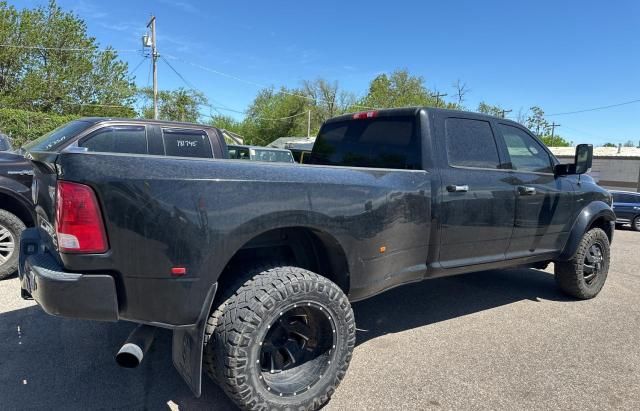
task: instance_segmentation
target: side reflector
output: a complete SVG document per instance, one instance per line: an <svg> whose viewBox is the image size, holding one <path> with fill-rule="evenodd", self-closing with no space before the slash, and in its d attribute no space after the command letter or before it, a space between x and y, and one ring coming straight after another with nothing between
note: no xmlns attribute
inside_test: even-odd
<svg viewBox="0 0 640 411"><path fill-rule="evenodd" d="M184 267L173 267L171 270L172 277L173 276L182 276L186 275L186 268Z"/></svg>

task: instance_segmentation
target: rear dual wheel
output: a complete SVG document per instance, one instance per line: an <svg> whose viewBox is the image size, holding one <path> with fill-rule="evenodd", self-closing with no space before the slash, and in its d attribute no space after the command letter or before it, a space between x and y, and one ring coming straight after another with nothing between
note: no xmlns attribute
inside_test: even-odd
<svg viewBox="0 0 640 411"><path fill-rule="evenodd" d="M319 408L328 401L347 371L355 343L355 325L353 313L347 298L339 287L324 277L298 267L280 266L281 267L251 269L244 273L246 280L239 288L223 291L220 305L210 316L205 332L205 366L209 374L242 409L296 409L313 410Z"/></svg>

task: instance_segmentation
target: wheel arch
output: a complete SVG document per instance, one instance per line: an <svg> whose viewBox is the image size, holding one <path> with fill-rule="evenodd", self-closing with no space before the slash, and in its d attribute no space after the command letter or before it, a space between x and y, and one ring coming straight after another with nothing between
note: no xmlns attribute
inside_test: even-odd
<svg viewBox="0 0 640 411"><path fill-rule="evenodd" d="M558 258L559 261L565 261L571 258L575 253L584 234L593 228L601 228L606 234L610 242L613 242L614 228L616 218L614 213L609 205L601 201L594 201L582 209L575 222L572 228L567 241L563 250Z"/></svg>
<svg viewBox="0 0 640 411"><path fill-rule="evenodd" d="M264 260L279 261L310 270L336 283L347 295L350 287L349 265L346 254L342 245L336 237L325 230L316 227L305 225L285 225L269 229L265 229L244 241L239 245L228 259L217 280L219 289L232 282L238 273L235 269L247 264L254 264Z"/></svg>
<svg viewBox="0 0 640 411"><path fill-rule="evenodd" d="M13 214L17 217L28 227L33 227L36 221L35 214L32 206L25 200L12 193L5 190L0 190L0 208Z"/></svg>

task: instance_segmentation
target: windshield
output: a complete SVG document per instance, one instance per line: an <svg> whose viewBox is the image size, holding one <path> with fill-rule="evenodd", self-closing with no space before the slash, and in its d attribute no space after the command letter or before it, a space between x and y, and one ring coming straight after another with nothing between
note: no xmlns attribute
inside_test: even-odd
<svg viewBox="0 0 640 411"><path fill-rule="evenodd" d="M41 151L54 151L73 137L90 126L93 123L78 120L77 121L73 121L59 127L35 140L23 145L21 150L22 152Z"/></svg>
<svg viewBox="0 0 640 411"><path fill-rule="evenodd" d="M259 149L251 149L251 159L256 161L279 162L294 162L293 156L290 151L271 150Z"/></svg>

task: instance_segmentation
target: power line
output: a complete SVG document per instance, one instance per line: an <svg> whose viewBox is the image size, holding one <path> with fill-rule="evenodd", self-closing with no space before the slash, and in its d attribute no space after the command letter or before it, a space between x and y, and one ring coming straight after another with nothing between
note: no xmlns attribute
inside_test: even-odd
<svg viewBox="0 0 640 411"><path fill-rule="evenodd" d="M133 49L118 49L108 48L104 49L94 48L86 48L64 47L53 47L31 46L22 45L4 44L0 44L0 47L9 48L31 49L40 50L68 51L86 52L87 51L100 51L131 52L138 52L141 50Z"/></svg>
<svg viewBox="0 0 640 411"><path fill-rule="evenodd" d="M617 107L640 102L640 99L635 99L635 100L609 105L586 109L573 111L549 114L545 115L548 117L551 116L555 116L575 114L594 111Z"/></svg>
<svg viewBox="0 0 640 411"><path fill-rule="evenodd" d="M195 63L187 61L171 55L165 54L166 56L172 59L180 61L184 63L200 69L206 71L210 72L217 75L225 77L254 86L261 88L273 88L270 86L249 80L244 79L231 74L226 73ZM335 103L327 100L314 98L309 96L304 95L290 92L283 90L276 90L276 93L289 95L301 98L316 102ZM353 105L353 107L357 107L370 110L375 110L375 107L371 107L359 105Z"/></svg>
<svg viewBox="0 0 640 411"><path fill-rule="evenodd" d="M216 111L220 110L234 112L240 114L248 115L253 118L268 121L275 121L286 120L308 114L308 111L306 111L288 116L277 118L271 118L256 116L252 116L246 111L241 111L218 106L206 105L206 104L202 106L204 106L212 109Z"/></svg>
<svg viewBox="0 0 640 411"><path fill-rule="evenodd" d="M198 88L194 86L194 84L189 81L179 72L175 68L164 56L159 56L167 65L184 83L188 87L194 90L198 90ZM241 114L247 114L247 112L234 109L232 109L222 104L220 104L213 99L209 98L212 101L218 105L217 106L209 105L206 106L215 111L219 114L223 115L217 110L220 109Z"/></svg>
<svg viewBox="0 0 640 411"><path fill-rule="evenodd" d="M169 62L165 57L161 55L160 57L175 74L189 87L192 89L196 90L197 88L190 82L172 66Z"/></svg>
<svg viewBox="0 0 640 411"><path fill-rule="evenodd" d="M441 97L445 97L449 94L445 93L441 93L437 91L435 93L431 94L431 97L436 98L436 107L439 107L440 105L440 99Z"/></svg>
<svg viewBox="0 0 640 411"><path fill-rule="evenodd" d="M159 56L168 66L186 85L192 89L196 90L198 89L179 72L169 62L164 56ZM246 115L250 114L246 111L242 111L234 109L224 106L216 106L207 104L203 104L203 106L210 108L222 115L218 110L222 110ZM254 116L252 117L267 121L276 121L285 120L308 114L307 111L279 118L270 118ZM214 117L209 114L209 117L213 118Z"/></svg>
<svg viewBox="0 0 640 411"><path fill-rule="evenodd" d="M140 62L136 65L134 69L130 71L130 75L133 75L144 62L147 57L145 55Z"/></svg>

